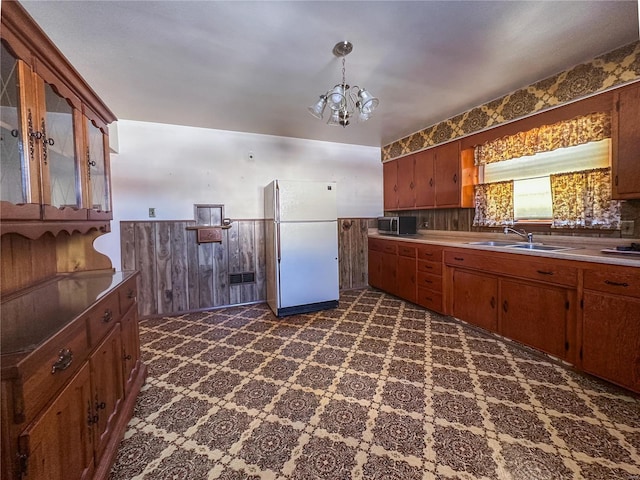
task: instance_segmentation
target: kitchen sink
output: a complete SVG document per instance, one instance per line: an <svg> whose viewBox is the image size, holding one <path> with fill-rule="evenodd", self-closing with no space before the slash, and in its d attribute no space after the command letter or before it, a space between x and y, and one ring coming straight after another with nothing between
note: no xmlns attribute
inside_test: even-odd
<svg viewBox="0 0 640 480"><path fill-rule="evenodd" d="M547 245L539 243L526 243L522 242L494 241L478 241L476 242L468 242L469 245L488 246L500 247L509 248L515 248L528 250L545 251L557 251L571 249L575 247L570 247Z"/></svg>
<svg viewBox="0 0 640 480"><path fill-rule="evenodd" d="M477 242L469 242L468 244L472 245L491 246L507 247L512 246L516 246L517 244L513 242L499 241L479 241Z"/></svg>
<svg viewBox="0 0 640 480"><path fill-rule="evenodd" d="M516 248L532 250L550 251L554 251L571 249L572 247L555 246L539 244L520 244L518 245L511 245L510 248Z"/></svg>

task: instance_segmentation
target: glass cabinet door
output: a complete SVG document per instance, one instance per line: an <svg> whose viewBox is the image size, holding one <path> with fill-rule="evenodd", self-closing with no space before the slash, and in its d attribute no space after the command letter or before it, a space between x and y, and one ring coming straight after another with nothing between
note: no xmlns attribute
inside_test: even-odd
<svg viewBox="0 0 640 480"><path fill-rule="evenodd" d="M2 42L0 62L1 66L0 142L0 175L1 179L0 190L0 199L14 204L28 203L28 173L25 163L25 158L21 139L22 135L20 119L20 101L18 71L18 62Z"/></svg>
<svg viewBox="0 0 640 480"><path fill-rule="evenodd" d="M45 83L44 88L45 92L46 118L44 125L40 125L43 136L42 143L42 162L49 173L49 204L56 207L70 207L79 208L81 203L80 176L76 159L76 143L74 127L74 114L73 109L66 100L55 91L50 84Z"/></svg>
<svg viewBox="0 0 640 480"><path fill-rule="evenodd" d="M87 159L89 168L90 190L91 195L89 208L96 211L106 212L111 210L111 205L105 153L105 138L102 129L98 127L89 119L85 117L85 122L87 141Z"/></svg>

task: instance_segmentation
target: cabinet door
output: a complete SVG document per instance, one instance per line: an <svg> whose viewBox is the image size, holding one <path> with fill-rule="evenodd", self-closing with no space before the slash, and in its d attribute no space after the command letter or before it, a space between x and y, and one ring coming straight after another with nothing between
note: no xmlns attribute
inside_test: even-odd
<svg viewBox="0 0 640 480"><path fill-rule="evenodd" d="M625 199L640 198L640 121L640 86L619 92L619 99L617 103L617 120L615 124L613 139L614 143L612 164L613 170L613 198Z"/></svg>
<svg viewBox="0 0 640 480"><path fill-rule="evenodd" d="M26 455L26 472L22 475L21 480L61 480L89 478L93 468L93 447L91 431L88 421L92 414L89 365L86 363L54 400L20 436L19 441L20 454Z"/></svg>
<svg viewBox="0 0 640 480"><path fill-rule="evenodd" d="M397 186L398 208L412 208L415 206L414 161L414 156L412 155L398 159L397 162Z"/></svg>
<svg viewBox="0 0 640 480"><path fill-rule="evenodd" d="M391 161L383 164L383 187L384 209L388 211L396 210L398 206L397 187L397 161Z"/></svg>
<svg viewBox="0 0 640 480"><path fill-rule="evenodd" d="M415 157L414 177L415 189L415 204L416 208L427 207L433 207L435 204L435 182L434 151L431 149L418 153Z"/></svg>
<svg viewBox="0 0 640 480"><path fill-rule="evenodd" d="M567 320L573 294L567 289L509 280L501 280L499 285L500 291L500 314L498 329L500 334L553 355L560 358L565 358Z"/></svg>
<svg viewBox="0 0 640 480"><path fill-rule="evenodd" d="M398 256L397 261L397 295L411 302L416 302L416 261L415 257L413 258Z"/></svg>
<svg viewBox="0 0 640 480"><path fill-rule="evenodd" d="M453 275L453 316L490 331L495 332L499 329L497 327L498 285L497 277L463 270L455 269Z"/></svg>
<svg viewBox="0 0 640 480"><path fill-rule="evenodd" d="M1 69L2 89L0 97L0 163L0 201L7 202L0 211L3 219L40 219L39 169L34 149L35 138L29 134L33 129L34 112L29 102L33 102L32 73L30 67L13 55L2 40L1 51ZM11 208L12 205L22 205L18 210Z"/></svg>
<svg viewBox="0 0 640 480"><path fill-rule="evenodd" d="M84 116L84 137L86 144L85 150L87 165L88 187L88 199L86 204L89 211L89 219L112 219L110 176L109 172L110 168L109 161L107 127L96 120L92 120Z"/></svg>
<svg viewBox="0 0 640 480"><path fill-rule="evenodd" d="M613 295L599 292L585 291L583 299L584 303L582 333L582 368L588 372L640 393L640 299Z"/></svg>
<svg viewBox="0 0 640 480"><path fill-rule="evenodd" d="M451 142L435 149L435 176L436 180L435 199L436 206L441 207L457 207L460 203L460 159L459 142Z"/></svg>
<svg viewBox="0 0 640 480"><path fill-rule="evenodd" d="M113 424L119 412L121 403L123 399L123 383L122 350L120 324L117 324L98 347L90 358L92 385L92 405L97 419L95 431L95 451L96 463L98 463L111 434Z"/></svg>
<svg viewBox="0 0 640 480"><path fill-rule="evenodd" d="M368 254L368 281L369 285L375 288L382 288L382 278L381 274L382 264L382 252L376 251L369 249Z"/></svg>
<svg viewBox="0 0 640 480"><path fill-rule="evenodd" d="M398 294L397 281L397 255L389 253L382 253L381 278L381 289L392 294L396 295Z"/></svg>
<svg viewBox="0 0 640 480"><path fill-rule="evenodd" d="M133 382L137 371L137 364L140 354L138 319L137 304L134 304L125 315L121 321L122 330L121 334L122 338L123 379L124 380L125 396L129 394Z"/></svg>

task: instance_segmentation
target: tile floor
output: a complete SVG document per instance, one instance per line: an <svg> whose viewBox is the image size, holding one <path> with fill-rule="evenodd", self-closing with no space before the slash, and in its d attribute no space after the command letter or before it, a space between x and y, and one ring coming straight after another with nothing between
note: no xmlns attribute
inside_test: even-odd
<svg viewBox="0 0 640 480"><path fill-rule="evenodd" d="M338 309L277 319L264 304L141 321L141 345L150 372L111 473L111 480L156 479L300 479L395 479L399 480L432 479L579 480L640 480L640 399L630 393L550 362L547 358L492 337L453 320L374 290L343 292Z"/></svg>

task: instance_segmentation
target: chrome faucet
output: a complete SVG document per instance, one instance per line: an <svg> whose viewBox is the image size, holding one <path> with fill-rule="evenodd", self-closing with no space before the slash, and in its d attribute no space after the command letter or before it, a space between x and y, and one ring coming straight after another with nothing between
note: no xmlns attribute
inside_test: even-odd
<svg viewBox="0 0 640 480"><path fill-rule="evenodd" d="M523 229L520 231L518 231L509 227L504 227L504 234L506 235L511 232L516 234L522 237L522 238L526 238L528 243L533 243L533 233L528 233Z"/></svg>

